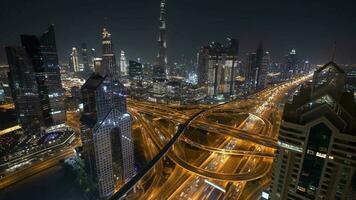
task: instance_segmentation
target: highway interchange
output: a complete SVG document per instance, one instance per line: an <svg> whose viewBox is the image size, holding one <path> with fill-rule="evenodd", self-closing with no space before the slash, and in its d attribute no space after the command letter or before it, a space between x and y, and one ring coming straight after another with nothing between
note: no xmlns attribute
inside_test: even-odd
<svg viewBox="0 0 356 200"><path fill-rule="evenodd" d="M155 149L162 149L175 135L179 126L188 120L192 114L200 111L199 115L192 120L162 159L147 173L140 180L135 186L141 190L136 191L136 195L129 191L123 199L232 199L258 198L269 182L274 152L277 145L278 128L281 120L281 105L289 94L297 89L300 84L307 80L311 76L307 76L289 82L273 86L255 94L246 99L233 101L228 103L208 108L206 106L189 108L150 103L129 99L128 104L129 110L135 121L139 120L145 136L150 138L147 147L141 150L148 152L154 142ZM168 175L163 175L164 168L172 168L171 164L167 167L164 160L169 160L175 164Z"/></svg>

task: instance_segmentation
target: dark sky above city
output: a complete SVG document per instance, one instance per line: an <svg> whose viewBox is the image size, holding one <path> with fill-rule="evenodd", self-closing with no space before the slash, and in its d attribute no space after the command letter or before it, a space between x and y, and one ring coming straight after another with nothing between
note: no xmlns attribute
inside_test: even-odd
<svg viewBox="0 0 356 200"><path fill-rule="evenodd" d="M232 37L240 40L240 58L245 59L245 53L256 51L258 40L263 40L265 49L271 52L273 58L278 61L294 47L300 58L307 59L314 63L324 63L330 60L335 42L336 42L336 62L343 63L356 63L356 1L330 0L299 0L271 1L253 0L248 1L230 0L168 0L167 4L168 16L167 24L168 30L168 62L178 61L183 53L190 59L194 59L200 46L209 44L212 40L224 42L226 37ZM89 48L95 47L100 51L100 38L101 28L105 26L111 31L117 55L120 50L125 50L128 59L141 58L145 61L153 61L157 51L157 46L156 42L158 34L159 0L36 0L0 0L0 46L20 43L19 34L39 34L51 23L55 24L57 43L60 60L67 62L70 51L73 46L80 48L81 42L86 42ZM0 55L0 63L7 63L2 49Z"/></svg>

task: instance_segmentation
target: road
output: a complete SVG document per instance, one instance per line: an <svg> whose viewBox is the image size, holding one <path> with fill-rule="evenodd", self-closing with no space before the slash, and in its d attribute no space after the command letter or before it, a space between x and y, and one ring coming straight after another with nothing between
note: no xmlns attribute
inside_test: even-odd
<svg viewBox="0 0 356 200"><path fill-rule="evenodd" d="M276 145L277 130L280 122L278 115L280 105L284 100L288 92L295 90L300 84L311 77L307 76L285 83L276 85L253 95L244 100L239 100L213 107L202 106L200 110L205 110L193 120L166 154L167 158L176 164L169 176L160 187L150 188L145 191L148 195L143 198L138 195L135 199L239 199L246 195L257 199L256 193L263 189L268 181ZM148 132L149 136L159 150L173 138L177 130L177 126L184 123L190 118L192 113L199 111L199 106L194 106L192 111L186 108L172 107L164 105L128 100L129 111L135 116L140 117ZM248 186L255 182L261 182L260 188L253 190ZM152 176L159 176L155 173L149 173L143 177Z"/></svg>

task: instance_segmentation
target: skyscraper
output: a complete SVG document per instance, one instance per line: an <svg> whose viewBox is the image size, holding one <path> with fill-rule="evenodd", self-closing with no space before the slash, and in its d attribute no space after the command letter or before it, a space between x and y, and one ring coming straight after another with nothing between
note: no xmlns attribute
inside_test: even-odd
<svg viewBox="0 0 356 200"><path fill-rule="evenodd" d="M209 46L202 47L198 54L198 84L207 84L208 88L207 95L215 97L218 95L230 96L234 94L234 86L235 68L237 67L238 45L237 40L233 39L228 39L229 42L228 45L224 46L219 43L214 42Z"/></svg>
<svg viewBox="0 0 356 200"><path fill-rule="evenodd" d="M166 2L165 0L161 0L160 9L159 25L159 29L158 48L159 48L158 53L155 64L154 65L153 72L153 76L154 82L164 82L167 78L167 54L166 49L167 51L166 32Z"/></svg>
<svg viewBox="0 0 356 200"><path fill-rule="evenodd" d="M258 47L256 53L252 53L248 54L247 64L245 73L246 83L253 89L262 89L266 87L267 83L267 73L268 67L270 60L269 52L264 52L263 49L262 41L260 41L258 45Z"/></svg>
<svg viewBox="0 0 356 200"><path fill-rule="evenodd" d="M265 55L263 48L262 41L260 41L256 52L256 66L255 68L257 72L257 76L256 85L255 84L256 89L263 89L265 86L266 88L267 70L267 65L265 65L264 61L264 57L269 55Z"/></svg>
<svg viewBox="0 0 356 200"><path fill-rule="evenodd" d="M255 88L256 84L257 86L257 81L258 69L256 69L256 53L250 53L248 54L247 55L247 64L245 72L245 77L246 83L250 85L251 87Z"/></svg>
<svg viewBox="0 0 356 200"><path fill-rule="evenodd" d="M82 43L81 47L81 51L83 64L84 69L83 70L84 74L83 72L85 78L89 77L92 72L91 68L90 70L89 62L88 51L86 43Z"/></svg>
<svg viewBox="0 0 356 200"><path fill-rule="evenodd" d="M345 72L338 66L334 63L330 62L319 69L315 71L312 83L301 88L299 93L294 97L292 102L285 105L282 124L281 125L277 153L275 160L271 190L272 199L298 199L302 200L321 199L354 199L356 178L356 105L353 94L344 90L345 84Z"/></svg>
<svg viewBox="0 0 356 200"><path fill-rule="evenodd" d="M285 55L284 58L281 72L282 74L282 79L286 80L292 77L293 75L298 74L298 73L300 70L300 61L297 56L296 50L294 49L292 49L289 54Z"/></svg>
<svg viewBox="0 0 356 200"><path fill-rule="evenodd" d="M268 70L270 63L270 54L268 51L264 53L262 58L262 62L258 72L258 76L257 87L259 89L264 89L267 85L267 76Z"/></svg>
<svg viewBox="0 0 356 200"><path fill-rule="evenodd" d="M21 47L11 46L5 48L7 56L9 67L8 77L12 95L15 106L17 112L18 118L23 128L27 134L39 134L43 125L43 121L40 101L37 83L33 67L30 59L27 54L25 49Z"/></svg>
<svg viewBox="0 0 356 200"><path fill-rule="evenodd" d="M80 70L78 56L77 49L74 47L72 47L72 51L70 55L70 60L71 64L70 62L71 69L75 72L79 72Z"/></svg>
<svg viewBox="0 0 356 200"><path fill-rule="evenodd" d="M121 76L126 76L127 74L127 64L126 60L125 51L121 51L120 60L120 70Z"/></svg>
<svg viewBox="0 0 356 200"><path fill-rule="evenodd" d="M131 135L131 118L126 109L126 92L124 86L119 82L111 80L108 76L104 77L94 72L82 87L83 111L81 118L81 123L83 150L82 154L85 162L86 170L93 184L97 186L98 195L102 198L110 197L114 191L116 181L126 182L135 175L134 162L134 154L133 143Z"/></svg>
<svg viewBox="0 0 356 200"><path fill-rule="evenodd" d="M94 58L93 60L94 68L94 72L101 74L105 74L104 73L102 66L102 58Z"/></svg>
<svg viewBox="0 0 356 200"><path fill-rule="evenodd" d="M132 80L142 80L143 76L143 67L141 63L134 61L130 60L129 63L129 71L128 69L129 78Z"/></svg>
<svg viewBox="0 0 356 200"><path fill-rule="evenodd" d="M62 125L66 122L66 114L64 100L64 91L62 87L61 80L60 71L58 61L54 29L54 25L52 25L39 37L31 35L21 35L22 44L25 48L27 53L29 56L33 66L39 93L41 104L41 110L43 118L44 124L47 128L54 128L51 126Z"/></svg>
<svg viewBox="0 0 356 200"><path fill-rule="evenodd" d="M108 32L106 28L104 28L102 32L102 74L100 75L104 76L108 75L109 76L113 79L118 80L118 79L120 76L120 71L118 67L117 68L116 58L114 52L114 47L113 47L111 34Z"/></svg>

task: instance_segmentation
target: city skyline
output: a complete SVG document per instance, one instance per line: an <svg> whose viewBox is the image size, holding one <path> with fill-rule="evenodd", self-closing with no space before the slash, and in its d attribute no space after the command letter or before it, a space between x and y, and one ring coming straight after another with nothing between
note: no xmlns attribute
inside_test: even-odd
<svg viewBox="0 0 356 200"><path fill-rule="evenodd" d="M241 52L238 60L246 60L246 54L253 51L259 40L263 41L266 50L270 51L273 59L278 61L292 49L296 49L300 56L314 63L321 64L331 59L334 43L336 41L336 61L340 63L351 64L356 62L355 58L351 58L356 48L356 41L355 37L356 25L352 22L356 19L352 14L352 8L355 3L333 3L333 1L324 1L320 4L303 1L277 4L272 2L248 3L239 3L232 1L221 3L213 1L196 1L192 2L184 1L167 1L167 8L170 12L167 16L168 62L177 62L183 53L189 60L195 60L195 54L201 46L210 41L221 41L228 37L232 37L240 40ZM61 62L66 62L71 49L74 45L79 50L82 42L87 43L88 48L100 49L99 35L103 27L107 27L114 34L113 42L116 46L116 56L119 56L121 50L125 50L128 59L135 59L139 57L146 62L154 62L154 56L151 49L157 49L156 45L159 14L159 1L155 0L155 3L142 1L134 2L125 1L119 2L107 1L103 9L97 10L98 3L91 1L84 4L62 1L58 1L51 3L37 1L18 3L22 1L5 1L1 3L3 8L10 8L1 12L0 24L9 28L0 33L0 46L4 46L13 44L18 42L17 34L32 33L33 29L38 30L42 27L52 23L56 25L59 57ZM0 55L0 63L7 63L2 49ZM42 19L39 10L44 10L47 17ZM198 34L201 30L205 34ZM183 9L185 14L181 15ZM22 9L17 5L22 5Z"/></svg>
<svg viewBox="0 0 356 200"><path fill-rule="evenodd" d="M352 200L356 194L356 76L355 37L356 25L351 3L292 1L278 3L272 2L204 1L172 0L136 1L100 1L88 0L81 3L55 0L50 3L42 0L4 0L7 10L0 14L8 16L6 20L0 19L5 28L0 34L0 49L4 42L7 64L3 65L0 51L0 199L153 200L163 199L188 200L294 200L329 199ZM18 32L19 41L11 37ZM355 63L342 63L346 60Z"/></svg>

